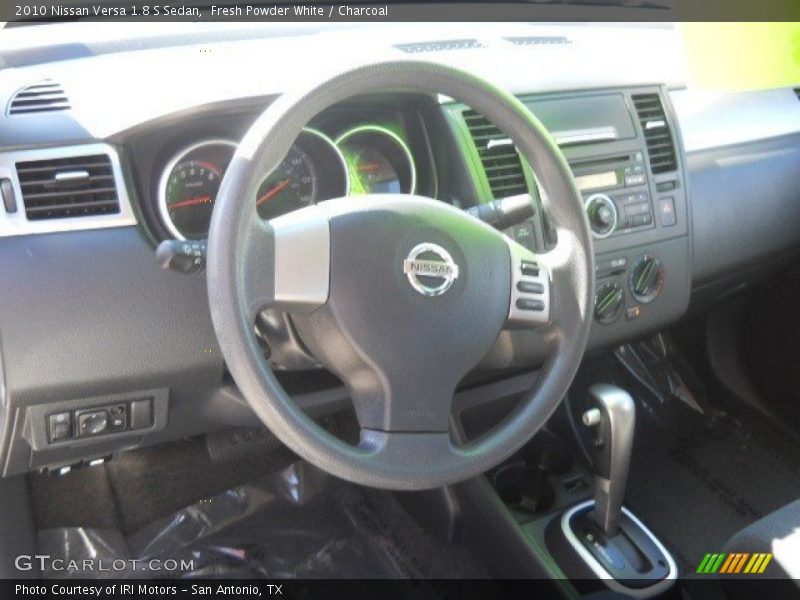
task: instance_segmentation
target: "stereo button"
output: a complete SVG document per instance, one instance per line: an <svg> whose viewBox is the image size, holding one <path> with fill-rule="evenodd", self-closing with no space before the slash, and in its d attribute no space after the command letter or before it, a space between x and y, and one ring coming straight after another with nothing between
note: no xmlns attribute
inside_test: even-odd
<svg viewBox="0 0 800 600"><path fill-rule="evenodd" d="M642 173L641 175L625 175L625 186L643 185L645 182L645 177Z"/></svg>
<svg viewBox="0 0 800 600"><path fill-rule="evenodd" d="M644 203L629 205L624 207L624 211L626 216L632 216L644 214L650 212L649 203Z"/></svg>

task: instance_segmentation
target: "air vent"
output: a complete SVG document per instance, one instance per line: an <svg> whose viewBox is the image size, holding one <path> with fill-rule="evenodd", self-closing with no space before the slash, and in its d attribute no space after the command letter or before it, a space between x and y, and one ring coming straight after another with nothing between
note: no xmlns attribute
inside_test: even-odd
<svg viewBox="0 0 800 600"><path fill-rule="evenodd" d="M26 214L28 220L52 219L120 213L120 206L110 156L103 154L22 162L16 162L16 168Z"/></svg>
<svg viewBox="0 0 800 600"><path fill-rule="evenodd" d="M671 132L659 94L643 94L631 96L645 137L651 170L653 174L676 171L677 165L675 149Z"/></svg>
<svg viewBox="0 0 800 600"><path fill-rule="evenodd" d="M483 47L481 43L476 39L456 39L452 40L443 40L412 43L401 44L395 45L395 48L407 53L419 53L470 49Z"/></svg>
<svg viewBox="0 0 800 600"><path fill-rule="evenodd" d="M505 40L515 45L527 46L563 45L573 43L570 39L564 36L517 36L515 37L506 37Z"/></svg>
<svg viewBox="0 0 800 600"><path fill-rule="evenodd" d="M505 134L481 114L471 110L464 110L463 115L477 149L493 195L494 200L528 192L528 187L524 175L520 158L514 146Z"/></svg>
<svg viewBox="0 0 800 600"><path fill-rule="evenodd" d="M16 92L8 106L8 115L15 115L68 110L70 106L68 98L59 84L47 80L23 88Z"/></svg>

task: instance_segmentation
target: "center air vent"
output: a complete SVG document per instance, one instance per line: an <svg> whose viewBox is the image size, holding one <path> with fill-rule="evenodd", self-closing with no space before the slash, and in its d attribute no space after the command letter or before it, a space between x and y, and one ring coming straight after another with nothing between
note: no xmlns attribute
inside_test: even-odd
<svg viewBox="0 0 800 600"><path fill-rule="evenodd" d="M523 171L520 158L511 140L484 116L472 110L464 110L463 116L479 154L494 200L529 192Z"/></svg>
<svg viewBox="0 0 800 600"><path fill-rule="evenodd" d="M8 115L15 115L68 110L70 106L68 98L59 84L47 80L36 84L30 85L19 90L14 94L8 107Z"/></svg>
<svg viewBox="0 0 800 600"><path fill-rule="evenodd" d="M675 171L677 167L676 153L671 132L661 100L658 94L647 94L633 95L632 100L636 109L646 143L650 164L650 169L653 174Z"/></svg>
<svg viewBox="0 0 800 600"><path fill-rule="evenodd" d="M26 214L28 220L52 219L120 213L120 206L110 156L103 154L22 162L15 163Z"/></svg>
<svg viewBox="0 0 800 600"><path fill-rule="evenodd" d="M406 53L418 53L469 49L482 47L482 44L476 39L455 39L451 40L443 40L398 44L394 47Z"/></svg>

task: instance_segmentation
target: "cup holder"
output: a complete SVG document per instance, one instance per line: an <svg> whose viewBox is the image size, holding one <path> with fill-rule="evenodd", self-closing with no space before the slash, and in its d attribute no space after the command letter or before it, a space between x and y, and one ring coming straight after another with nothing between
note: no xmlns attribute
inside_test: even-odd
<svg viewBox="0 0 800 600"><path fill-rule="evenodd" d="M536 514L546 511L553 505L555 498L555 491L552 485L547 479L546 472L536 467L522 464L513 464L501 468L494 474L493 481L494 488L505 503L518 509L529 513Z"/></svg>
<svg viewBox="0 0 800 600"><path fill-rule="evenodd" d="M518 510L533 514L539 514L553 507L556 497L556 490L548 477L561 475L567 472L573 467L574 461L565 444L554 434L546 430L540 432L508 463L498 468L490 478L497 493L506 504Z"/></svg>

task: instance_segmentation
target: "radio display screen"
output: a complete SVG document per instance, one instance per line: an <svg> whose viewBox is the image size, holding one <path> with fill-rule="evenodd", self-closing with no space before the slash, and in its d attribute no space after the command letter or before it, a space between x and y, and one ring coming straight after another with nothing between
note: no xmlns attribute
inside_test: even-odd
<svg viewBox="0 0 800 600"><path fill-rule="evenodd" d="M580 191L587 191L607 187L615 186L619 183L618 176L616 171L604 172L577 176L576 179L577 186Z"/></svg>

